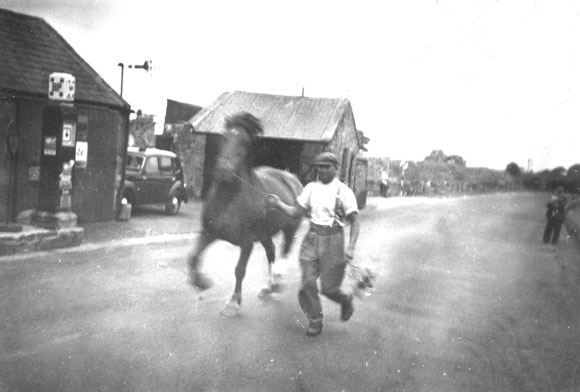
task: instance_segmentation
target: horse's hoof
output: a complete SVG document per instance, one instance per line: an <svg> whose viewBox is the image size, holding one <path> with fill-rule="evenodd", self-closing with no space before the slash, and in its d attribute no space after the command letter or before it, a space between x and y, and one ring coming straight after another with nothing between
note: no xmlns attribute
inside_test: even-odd
<svg viewBox="0 0 580 392"><path fill-rule="evenodd" d="M212 285L210 279L205 276L205 275L201 273L197 273L193 272L191 276L191 284L196 288L202 291L209 289Z"/></svg>
<svg viewBox="0 0 580 392"><path fill-rule="evenodd" d="M273 291L274 290L272 290L268 288L263 288L260 292L258 296L259 299L265 299L270 298Z"/></svg>
<svg viewBox="0 0 580 392"><path fill-rule="evenodd" d="M221 315L222 317L231 318L239 316L241 312L241 307L239 304L230 302L226 305L225 309L221 311Z"/></svg>

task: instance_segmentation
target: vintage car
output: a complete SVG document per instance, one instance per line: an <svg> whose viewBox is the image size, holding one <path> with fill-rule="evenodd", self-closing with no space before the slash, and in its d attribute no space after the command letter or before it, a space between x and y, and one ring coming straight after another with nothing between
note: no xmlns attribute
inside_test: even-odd
<svg viewBox="0 0 580 392"><path fill-rule="evenodd" d="M173 152L152 148L143 148L129 147L127 152L125 178L122 201L123 205L129 203L134 206L158 204L164 206L166 214L171 215L177 214L180 209L182 203L188 201L183 173L179 158Z"/></svg>

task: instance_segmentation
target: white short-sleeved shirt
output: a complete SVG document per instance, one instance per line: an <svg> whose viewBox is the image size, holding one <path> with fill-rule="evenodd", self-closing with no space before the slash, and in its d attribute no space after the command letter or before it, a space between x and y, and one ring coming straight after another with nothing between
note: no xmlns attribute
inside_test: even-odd
<svg viewBox="0 0 580 392"><path fill-rule="evenodd" d="M305 187L302 193L297 199L300 206L310 212L311 222L318 225L332 226L335 220L343 227L345 223L343 218L354 212L358 212L358 207L355 195L349 187L335 177L330 183L326 184L319 181L309 183ZM335 206L339 206L338 217L335 213ZM339 202L337 205L337 198Z"/></svg>

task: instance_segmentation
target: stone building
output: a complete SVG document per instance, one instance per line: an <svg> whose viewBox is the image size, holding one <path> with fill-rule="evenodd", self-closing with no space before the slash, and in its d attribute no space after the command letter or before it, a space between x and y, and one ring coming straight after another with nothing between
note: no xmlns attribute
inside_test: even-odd
<svg viewBox="0 0 580 392"><path fill-rule="evenodd" d="M264 134L256 146L255 166L265 165L287 170L297 175L304 184L313 179L312 161L315 155L323 151L331 151L337 155L341 163L339 170L340 179L354 190L361 207L366 204L366 159L359 157L360 146L352 106L347 98L315 98L300 96L283 96L236 91L223 93L209 106L200 110L190 121L192 128L188 130L181 129L181 135L176 135L175 139L180 139L176 146L180 155L191 155L190 164L183 169L190 175L190 192L194 195L203 197L211 181L212 169L214 167L219 145L217 136L223 131L224 119L237 112L247 111L261 120L264 128ZM183 156L182 161L189 160Z"/></svg>

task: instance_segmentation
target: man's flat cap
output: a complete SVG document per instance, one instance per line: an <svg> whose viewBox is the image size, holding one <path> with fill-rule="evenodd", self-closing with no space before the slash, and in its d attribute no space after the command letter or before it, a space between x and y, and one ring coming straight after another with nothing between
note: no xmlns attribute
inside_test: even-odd
<svg viewBox="0 0 580 392"><path fill-rule="evenodd" d="M330 164L336 166L334 167L338 167L338 160L335 154L334 154L330 152L323 152L319 154L314 158L314 165L319 165Z"/></svg>

